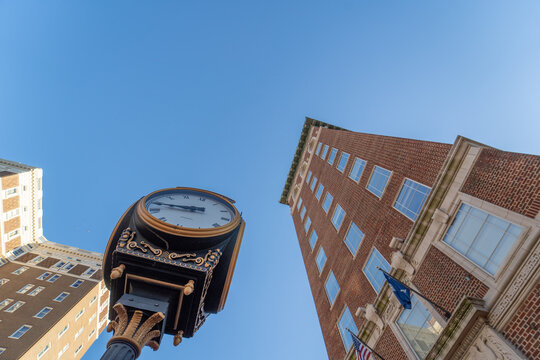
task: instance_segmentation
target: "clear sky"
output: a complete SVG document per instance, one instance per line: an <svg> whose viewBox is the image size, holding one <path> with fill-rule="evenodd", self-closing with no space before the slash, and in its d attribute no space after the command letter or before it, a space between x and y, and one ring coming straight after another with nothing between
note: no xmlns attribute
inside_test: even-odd
<svg viewBox="0 0 540 360"><path fill-rule="evenodd" d="M155 189L174 186L190 186L210 189L235 199L248 224L225 311L209 318L197 335L173 349L170 335L164 338L160 351L145 350L142 358L297 359L320 360L327 356L289 210L278 202L306 115L356 131L452 143L459 134L504 150L540 154L540 4L536 1L298 1L30 1L0 0L0 157L44 168L44 233L49 240L102 252L117 220L132 202ZM99 359L111 334L104 333L83 359Z"/></svg>

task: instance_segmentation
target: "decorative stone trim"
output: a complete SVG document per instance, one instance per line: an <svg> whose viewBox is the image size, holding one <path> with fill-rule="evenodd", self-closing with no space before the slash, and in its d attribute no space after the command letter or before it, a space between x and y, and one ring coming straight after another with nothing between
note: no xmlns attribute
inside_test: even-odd
<svg viewBox="0 0 540 360"><path fill-rule="evenodd" d="M413 275L415 271L414 267L406 260L405 259L403 254L401 251L397 251L392 253L391 258L391 267L397 269L402 270L409 275L409 277Z"/></svg>
<svg viewBox="0 0 540 360"><path fill-rule="evenodd" d="M404 242L404 240L400 238L394 237L392 237L392 239L390 242L389 247L396 250L400 250Z"/></svg>
<svg viewBox="0 0 540 360"><path fill-rule="evenodd" d="M365 312L364 317L369 321L373 322L378 328L382 330L384 327L384 323L383 321L377 312L377 311L373 305L374 304L367 304L365 310Z"/></svg>
<svg viewBox="0 0 540 360"><path fill-rule="evenodd" d="M440 209L435 209L435 210L432 216L432 220L441 224L445 224L447 223L449 219L449 215Z"/></svg>
<svg viewBox="0 0 540 360"><path fill-rule="evenodd" d="M476 340L472 345L464 358L468 360L525 360L528 358L525 357L516 350L503 338L501 334L497 332L490 326L485 324Z"/></svg>

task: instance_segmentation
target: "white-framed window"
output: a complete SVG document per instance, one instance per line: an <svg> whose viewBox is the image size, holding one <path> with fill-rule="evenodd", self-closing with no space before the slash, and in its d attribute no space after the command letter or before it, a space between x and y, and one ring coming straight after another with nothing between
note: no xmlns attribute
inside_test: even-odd
<svg viewBox="0 0 540 360"><path fill-rule="evenodd" d="M326 255L322 247L322 246L320 247L315 260L316 262L317 267L319 271L319 273L321 273L323 269L327 259Z"/></svg>
<svg viewBox="0 0 540 360"><path fill-rule="evenodd" d="M368 190L378 197L381 198L386 188L388 182L391 175L391 171L378 166L374 166L374 168L372 172L371 177L367 186L367 190Z"/></svg>
<svg viewBox="0 0 540 360"><path fill-rule="evenodd" d="M75 351L75 355L77 355L81 350L83 346L82 344L80 345L79 346Z"/></svg>
<svg viewBox="0 0 540 360"><path fill-rule="evenodd" d="M40 176L37 180L37 189L38 191L42 189L42 179Z"/></svg>
<svg viewBox="0 0 540 360"><path fill-rule="evenodd" d="M60 359L63 354L67 351L69 347L69 343L67 343L63 348L58 354L57 360L58 359Z"/></svg>
<svg viewBox="0 0 540 360"><path fill-rule="evenodd" d="M342 152L337 166L337 170L343 173L345 169L350 155L348 153Z"/></svg>
<svg viewBox="0 0 540 360"><path fill-rule="evenodd" d="M462 203L443 240L447 244L471 261L492 275L495 274L506 257L517 239L523 230L523 228L493 215L464 203Z"/></svg>
<svg viewBox="0 0 540 360"><path fill-rule="evenodd" d="M35 296L41 292L44 288L43 286L39 286L37 287L28 293L27 295L31 296Z"/></svg>
<svg viewBox="0 0 540 360"><path fill-rule="evenodd" d="M49 272L44 272L44 273L37 277L36 279L40 280L44 280L52 274Z"/></svg>
<svg viewBox="0 0 540 360"><path fill-rule="evenodd" d="M4 300L0 302L0 310L1 310L12 302L13 302L13 299L12 299L7 298L5 299Z"/></svg>
<svg viewBox="0 0 540 360"><path fill-rule="evenodd" d="M84 330L84 326L83 326L76 332L78 333L76 333L74 338L76 339L82 334Z"/></svg>
<svg viewBox="0 0 540 360"><path fill-rule="evenodd" d="M6 199L7 198L14 196L18 194L18 188L16 187L12 188L11 188L4 191L4 195Z"/></svg>
<svg viewBox="0 0 540 360"><path fill-rule="evenodd" d="M321 155L321 159L324 160L327 154L329 146L328 145L324 145L323 151Z"/></svg>
<svg viewBox="0 0 540 360"><path fill-rule="evenodd" d="M75 320L77 320L84 314L85 310L85 308L82 308L78 314L76 315Z"/></svg>
<svg viewBox="0 0 540 360"><path fill-rule="evenodd" d="M443 329L443 328L436 320L429 311L419 300L414 294L411 294L411 309L404 309L396 322L402 333L411 347L420 358L424 358L436 342Z"/></svg>
<svg viewBox="0 0 540 360"><path fill-rule="evenodd" d="M315 155L317 155L318 156L320 152L322 146L322 142L319 142L317 147L316 150Z"/></svg>
<svg viewBox="0 0 540 360"><path fill-rule="evenodd" d="M61 302L70 294L67 292L64 292L60 293L56 298L52 299L57 302Z"/></svg>
<svg viewBox="0 0 540 360"><path fill-rule="evenodd" d="M312 172L313 171L309 171L305 181L306 181L306 184L309 184L310 178L311 180Z"/></svg>
<svg viewBox="0 0 540 360"><path fill-rule="evenodd" d="M8 261L0 257L0 267L7 263Z"/></svg>
<svg viewBox="0 0 540 360"><path fill-rule="evenodd" d="M88 340L92 339L91 338L95 333L95 329L92 329L92 330L88 336Z"/></svg>
<svg viewBox="0 0 540 360"><path fill-rule="evenodd" d="M84 284L84 280L78 279L75 282L69 286L73 288L78 288L83 282Z"/></svg>
<svg viewBox="0 0 540 360"><path fill-rule="evenodd" d="M89 305L91 305L97 300L97 296L95 296L90 300Z"/></svg>
<svg viewBox="0 0 540 360"><path fill-rule="evenodd" d="M342 207L338 204L337 204L332 217L331 221L337 231L339 231L340 228L343 222L346 213Z"/></svg>
<svg viewBox="0 0 540 360"><path fill-rule="evenodd" d="M6 348L2 347L0 347L0 356L4 351L5 353Z"/></svg>
<svg viewBox="0 0 540 360"><path fill-rule="evenodd" d="M13 339L18 339L22 337L25 333L29 331L32 327L31 325L24 325L22 326L12 334L8 337L10 338Z"/></svg>
<svg viewBox="0 0 540 360"><path fill-rule="evenodd" d="M39 352L37 356L37 360L40 360L49 350L51 346L50 347L50 343L48 344Z"/></svg>
<svg viewBox="0 0 540 360"><path fill-rule="evenodd" d="M316 196L317 200L320 200L321 197L324 189L324 186L319 181L319 185L317 189Z"/></svg>
<svg viewBox="0 0 540 360"><path fill-rule="evenodd" d="M308 232L311 224L311 220L309 216L308 216L305 224L304 225L304 226L306 233Z"/></svg>
<svg viewBox="0 0 540 360"><path fill-rule="evenodd" d="M64 267L64 266L68 263L62 260L59 261L55 264L51 266L51 268L58 269L60 269Z"/></svg>
<svg viewBox="0 0 540 360"><path fill-rule="evenodd" d="M4 311L9 313L13 313L14 312L24 305L26 303L23 301L18 301L16 302Z"/></svg>
<svg viewBox="0 0 540 360"><path fill-rule="evenodd" d="M19 235L19 229L15 229L17 230L14 230L8 233L8 240L10 240L15 237Z"/></svg>
<svg viewBox="0 0 540 360"><path fill-rule="evenodd" d="M25 252L25 250L21 247L17 247L16 249L12 250L12 255L17 258L18 257L24 254Z"/></svg>
<svg viewBox="0 0 540 360"><path fill-rule="evenodd" d="M309 241L309 243L311 247L311 249L313 249L317 241L318 237L317 232L313 228Z"/></svg>
<svg viewBox="0 0 540 360"><path fill-rule="evenodd" d="M333 200L333 196L327 191L322 207L325 212L328 213L328 212Z"/></svg>
<svg viewBox="0 0 540 360"><path fill-rule="evenodd" d="M26 293L29 290L35 285L32 284L26 284L26 285L17 291L17 293L22 294Z"/></svg>
<svg viewBox="0 0 540 360"><path fill-rule="evenodd" d="M70 270L74 267L76 266L72 263L68 263L64 265L60 270L62 271L66 271L66 272Z"/></svg>
<svg viewBox="0 0 540 360"><path fill-rule="evenodd" d="M348 352L351 347L353 343L352 338L350 334L347 329L350 329L353 333L358 334L358 329L355 323L352 315L347 305L345 308L341 315L338 323L338 327L346 352Z"/></svg>
<svg viewBox="0 0 540 360"><path fill-rule="evenodd" d="M93 275L93 274L97 272L97 270L93 268L91 268L87 269L84 273L83 271L82 276L88 276L88 277Z"/></svg>
<svg viewBox="0 0 540 360"><path fill-rule="evenodd" d="M297 210L299 210L302 204L302 200L303 202L302 198L300 198L297 204Z"/></svg>
<svg viewBox="0 0 540 360"><path fill-rule="evenodd" d="M317 181L318 180L317 177L314 176L312 181L311 183L310 190L313 191Z"/></svg>
<svg viewBox="0 0 540 360"><path fill-rule="evenodd" d="M384 284L385 280L383 273L377 268L380 268L388 273L392 270L390 265L378 250L374 247L366 264L363 269L363 272L377 293L379 293L381 289Z"/></svg>
<svg viewBox="0 0 540 360"><path fill-rule="evenodd" d="M19 275L29 269L29 267L25 266L23 266L19 268L12 272L12 274Z"/></svg>
<svg viewBox="0 0 540 360"><path fill-rule="evenodd" d="M300 214L301 220L303 220L306 213L306 208L304 205Z"/></svg>
<svg viewBox="0 0 540 360"><path fill-rule="evenodd" d="M407 178L406 178L398 196L393 206L397 210L410 219L414 221L416 220L430 192L430 188L424 185Z"/></svg>
<svg viewBox="0 0 540 360"><path fill-rule="evenodd" d="M10 280L6 278L2 278L1 280L0 278L0 286L4 285L5 284Z"/></svg>
<svg viewBox="0 0 540 360"><path fill-rule="evenodd" d="M53 309L50 307L44 307L33 317L41 319L44 317Z"/></svg>
<svg viewBox="0 0 540 360"><path fill-rule="evenodd" d="M44 258L40 256L37 256L27 262L31 264L36 264L44 260Z"/></svg>
<svg viewBox="0 0 540 360"><path fill-rule="evenodd" d="M90 323L94 321L97 315L95 312L90 318L88 321Z"/></svg>
<svg viewBox="0 0 540 360"><path fill-rule="evenodd" d="M330 273L325 283L325 290L331 306L333 305L338 294L340 290L339 284L338 283L332 270Z"/></svg>
<svg viewBox="0 0 540 360"><path fill-rule="evenodd" d="M19 215L19 208L18 208L11 210L5 213L4 216L6 221L11 219Z"/></svg>
<svg viewBox="0 0 540 360"><path fill-rule="evenodd" d="M355 256L357 252L364 237L364 234L355 223L352 222L344 239L344 241L352 255Z"/></svg>
<svg viewBox="0 0 540 360"><path fill-rule="evenodd" d="M338 151L336 148L332 148L331 152L328 158L328 163L331 165L333 165L335 159Z"/></svg>
<svg viewBox="0 0 540 360"><path fill-rule="evenodd" d="M48 279L47 278L47 282L51 282L51 283L56 281L57 279L61 277L61 275L55 274L52 276Z"/></svg>
<svg viewBox="0 0 540 360"><path fill-rule="evenodd" d="M39 198L38 201L37 207L38 209L42 209L42 198Z"/></svg>
<svg viewBox="0 0 540 360"><path fill-rule="evenodd" d="M66 332L69 328L69 324L67 324L58 334L58 339L60 339Z"/></svg>

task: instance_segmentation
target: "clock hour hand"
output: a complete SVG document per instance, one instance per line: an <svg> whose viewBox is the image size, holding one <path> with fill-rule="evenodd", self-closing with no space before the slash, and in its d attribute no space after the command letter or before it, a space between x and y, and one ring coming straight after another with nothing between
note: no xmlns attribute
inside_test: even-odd
<svg viewBox="0 0 540 360"><path fill-rule="evenodd" d="M178 208L188 210L192 212L197 211L205 212L205 208L203 207L189 206L172 204L159 202L158 203L157 201L153 203L157 205L163 205Z"/></svg>

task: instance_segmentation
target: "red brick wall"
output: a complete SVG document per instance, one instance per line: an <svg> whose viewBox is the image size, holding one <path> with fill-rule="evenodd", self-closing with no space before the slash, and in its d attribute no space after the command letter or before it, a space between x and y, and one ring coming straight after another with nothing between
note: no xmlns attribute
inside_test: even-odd
<svg viewBox="0 0 540 360"><path fill-rule="evenodd" d="M406 354L399 344L392 330L387 326L377 343L377 344L374 350L385 359L398 360L409 360ZM377 359L374 356L373 359Z"/></svg>
<svg viewBox="0 0 540 360"><path fill-rule="evenodd" d="M540 156L506 152L494 149L482 149L477 161L462 188L463 192L510 210L532 218L536 216L540 210Z"/></svg>
<svg viewBox="0 0 540 360"><path fill-rule="evenodd" d="M536 360L540 359L540 282L532 290L523 302L519 309L512 319L505 328L503 333L507 339L519 349L526 356L530 359Z"/></svg>
<svg viewBox="0 0 540 360"><path fill-rule="evenodd" d="M451 146L445 144L326 129L322 129L320 141L339 150L333 165L315 155L309 169L319 179L313 191L308 186L304 186L300 195L307 209L306 217L311 216L312 226L318 233L318 241L312 252L298 210L294 209L293 218L319 318L328 353L330 359L344 359L345 350L336 325L346 304L353 315L358 307L374 301L376 293L361 271L374 245L390 263L391 250L388 245L393 236L405 238L413 222L397 211L392 206L406 176L428 186L432 186ZM378 165L394 172L381 199L365 189L374 165ZM359 250L354 259L343 240L352 220L356 223L365 235ZM325 292L324 285L331 269L334 273L341 290L331 309ZM347 177L357 156L368 161L358 184ZM344 221L338 234L331 223L331 218L337 202L347 211ZM315 258L321 244L328 258L321 276L316 266ZM351 154L344 173L339 172L336 167L339 161L341 150ZM328 189L335 199L327 215L321 206ZM321 200L316 199L315 194L320 180L325 188ZM361 327L361 320L354 316L357 326Z"/></svg>
<svg viewBox="0 0 540 360"><path fill-rule="evenodd" d="M455 310L464 296L468 296L482 299L489 289L488 287L436 248L431 246L422 263L420 268L414 277L413 282L420 292L427 297L450 312Z"/></svg>

